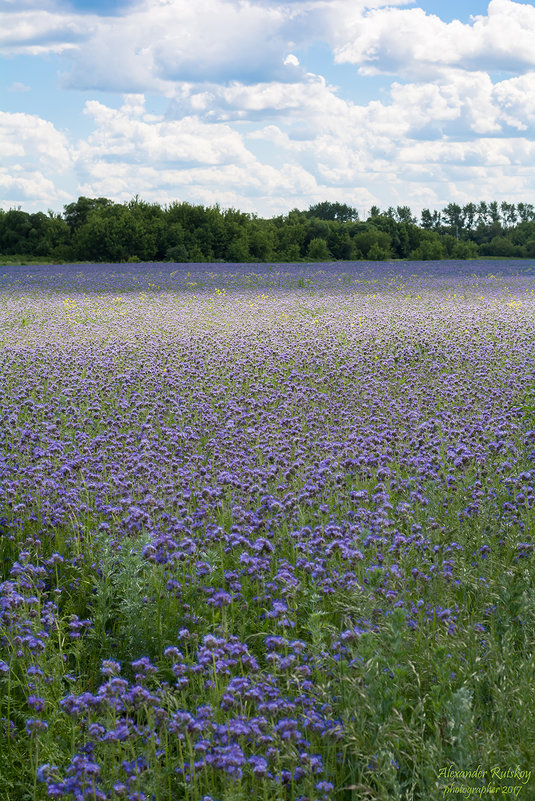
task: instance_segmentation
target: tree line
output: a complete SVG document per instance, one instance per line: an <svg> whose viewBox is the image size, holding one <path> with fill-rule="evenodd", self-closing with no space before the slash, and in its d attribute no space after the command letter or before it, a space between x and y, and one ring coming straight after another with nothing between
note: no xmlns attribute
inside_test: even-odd
<svg viewBox="0 0 535 801"><path fill-rule="evenodd" d="M529 203L483 202L461 205L450 203L440 211L423 210L419 221L407 205L383 210L374 205L365 220L359 219L358 211L345 203L325 202L311 205L307 211L296 210L268 219L234 209L222 209L217 205L209 207L178 201L165 206L144 201L137 197L122 205L105 198L79 197L77 201L65 205L63 214L48 212L29 213L20 209L0 210L0 258L11 261L17 258L59 262L84 261L88 262L159 261L186 262L238 262L414 259L418 260L461 259L489 257L535 258L535 208Z"/></svg>

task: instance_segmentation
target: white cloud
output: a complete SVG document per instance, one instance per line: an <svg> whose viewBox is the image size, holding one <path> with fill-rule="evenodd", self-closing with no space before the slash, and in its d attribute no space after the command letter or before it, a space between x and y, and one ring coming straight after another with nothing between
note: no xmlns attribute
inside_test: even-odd
<svg viewBox="0 0 535 801"><path fill-rule="evenodd" d="M299 28L297 20L307 13L297 3L295 7L284 4L263 5L245 0L196 0L195 4L187 0L146 0L122 16L101 20L88 40L71 53L72 70L65 78L66 85L71 87L109 89L113 91L168 91L177 82L229 81L236 80L247 83L273 79L292 80L299 69L293 58L288 60L291 39Z"/></svg>
<svg viewBox="0 0 535 801"><path fill-rule="evenodd" d="M407 134L418 138L435 139L443 136L468 137L498 133L501 129L498 119L500 111L499 107L493 102L491 78L484 72L470 73L449 70L444 74L442 82L403 85L395 83L392 87L391 94L396 113L401 115L407 126Z"/></svg>
<svg viewBox="0 0 535 801"><path fill-rule="evenodd" d="M158 32L151 46L158 74L168 79L183 81L222 80L229 77L236 80L260 80L278 67L286 46L283 37L284 26L292 14L282 7L262 7L248 2L236 3L223 0L197 0L196 4L176 2L156 11ZM154 20L155 9L151 11Z"/></svg>
<svg viewBox="0 0 535 801"><path fill-rule="evenodd" d="M132 187L135 183L136 190L143 198L161 203L182 199L207 205L219 204L262 213L269 213L268 209L290 208L300 202L308 205L310 197L325 197L312 175L298 165L289 163L277 168L261 163L256 164L254 170L239 165L229 164L218 167L170 169L164 171L148 164L134 169L132 165L124 163L111 164L101 161L91 162L85 182L79 185L80 193L92 196L103 195L124 202L132 197Z"/></svg>
<svg viewBox="0 0 535 801"><path fill-rule="evenodd" d="M4 160L12 156L24 156L44 169L51 169L54 173L63 172L71 166L72 156L70 145L65 135L57 130L52 123L37 116L23 113L9 113L0 111L0 150Z"/></svg>
<svg viewBox="0 0 535 801"><path fill-rule="evenodd" d="M80 194L109 196L117 200L127 200L137 192L147 199L165 202L187 194L188 199L205 204L218 203L238 206L252 211L273 200L275 206L293 197L304 198L311 194L322 195L313 175L298 163L291 161L275 166L259 161L247 147L243 136L224 123L206 123L192 115L175 121L156 119L145 113L142 96L129 96L118 111L95 101L88 103L86 109L95 126L93 133L78 145L77 166Z"/></svg>
<svg viewBox="0 0 535 801"><path fill-rule="evenodd" d="M211 84L201 90L191 85L181 87L180 95L169 104L168 114L169 118L181 117L186 114L195 113L210 121L245 120L260 120L269 117L283 117L288 121L313 117L327 122L330 116L346 103L335 95L333 88L328 85L323 77L307 73L301 80L293 83L279 82L272 81L249 85L237 82L226 85Z"/></svg>
<svg viewBox="0 0 535 801"><path fill-rule="evenodd" d="M213 87L209 97L192 94L190 102L208 115L225 101L235 116L242 110L284 110L283 116L252 131L240 130L225 122L208 122L191 113L179 120L164 120L147 115L141 96L129 96L118 111L94 101L86 106L96 129L79 147L78 170L81 194L103 195L126 201L136 192L150 200L162 202L179 197L206 204L217 202L267 214L324 199L343 199L364 211L373 204L409 203L417 209L425 205L441 206L454 197L503 197L516 185L521 197L528 197L535 183L535 145L509 126L503 108L506 97L509 116L516 107L516 93L523 93L517 78L494 86L487 75L452 71L446 84L395 84L389 102L376 101L360 106L338 97L334 88L313 76L299 84ZM503 128L517 134L512 138Z"/></svg>
<svg viewBox="0 0 535 801"><path fill-rule="evenodd" d="M31 10L3 11L0 6L0 53L11 54L18 54L41 55L47 53L61 53L74 48L85 38L87 38L95 27L97 18L82 17L74 14L67 14L39 9Z"/></svg>
<svg viewBox="0 0 535 801"><path fill-rule="evenodd" d="M86 114L93 130L75 145L45 120L25 114L0 114L0 150L14 167L1 175L6 197L30 198L32 182L41 207L62 196L58 167L77 178L76 194L109 197L117 201L129 200L134 194L162 203L179 198L206 204L220 203L268 215L325 199L342 199L364 212L374 203L384 206L409 203L417 210L424 205L439 207L453 199L488 197L529 197L535 185L535 146L514 123L532 124L535 114L535 97L529 79L514 78L494 85L486 75L453 70L444 83L394 84L389 99L359 105L342 99L321 77L311 75L298 84L273 83L254 86L235 84L200 93L188 87L189 113L175 120L147 113L143 94L126 95L119 110L94 100L86 103ZM254 130L220 120L225 113L237 119L240 112L266 114L266 123ZM521 116L523 96L530 98L525 116ZM215 109L219 121L207 121Z"/></svg>
<svg viewBox="0 0 535 801"><path fill-rule="evenodd" d="M529 79L516 78L493 85L487 74L450 71L443 83L393 84L389 102L372 101L363 107L341 100L331 87L315 85L316 96L311 100L311 86L304 92L298 87L293 87L294 105L292 120L296 124L300 114L312 129L308 138L293 139L286 115L283 122L269 124L249 135L249 140L265 142L308 168L322 187L339 187L345 191L367 187L380 204L390 205L389 197L397 197L400 203L441 206L452 198L447 195L479 197L509 197L512 184L518 189L520 199L530 196L535 185L535 144L519 135L519 119L533 119L535 100ZM521 114L524 92L528 100L524 118ZM322 116L315 111L323 105L328 112Z"/></svg>
<svg viewBox="0 0 535 801"><path fill-rule="evenodd" d="M419 79L437 76L444 67L471 70L503 70L521 73L535 66L535 7L511 0L490 0L488 14L475 17L470 23L446 22L420 8L402 8L409 0L308 0L272 3L246 0L142 0L112 17L27 8L4 10L7 4L0 5L0 49L7 53L64 53L73 67L62 76L65 86L123 92L154 91L171 94L176 83L228 83L293 82L305 75L293 50L319 41L331 45L337 63L354 63L362 74L388 73Z"/></svg>
<svg viewBox="0 0 535 801"><path fill-rule="evenodd" d="M31 87L26 85L22 82L14 82L8 87L8 91L18 93L22 93L30 91Z"/></svg>
<svg viewBox="0 0 535 801"><path fill-rule="evenodd" d="M199 121L194 115L174 121L161 120L145 114L144 96L134 95L126 98L123 106L118 110L112 109L97 101L87 102L85 111L93 119L96 129L79 147L80 158L121 159L128 161L164 164L175 163L232 164L246 164L252 160L252 155L246 149L238 132L225 124L212 125Z"/></svg>
<svg viewBox="0 0 535 801"><path fill-rule="evenodd" d="M177 82L256 83L264 81L294 81L301 70L294 48L320 41L327 41L334 35L337 18L357 9L402 5L410 0L302 0L296 2L262 2L256 0L157 0L143 0L125 9L121 15L103 17L41 9L31 11L26 8L3 11L0 3L0 48L6 53L24 53L39 55L48 52L65 53L73 67L62 76L66 87L124 92L145 91L168 91ZM32 0L27 0L26 6L32 6Z"/></svg>
<svg viewBox="0 0 535 801"><path fill-rule="evenodd" d="M501 119L509 126L520 131L525 131L535 126L535 71L499 83L494 86L492 94L495 102L501 107Z"/></svg>
<svg viewBox="0 0 535 801"><path fill-rule="evenodd" d="M295 66L299 66L299 59L293 54L289 54L284 60L283 64L287 66L290 65Z"/></svg>
<svg viewBox="0 0 535 801"><path fill-rule="evenodd" d="M369 11L348 8L346 16L340 16L338 29L334 33L333 42L337 63L349 62L358 65L362 74L392 73L400 75L429 77L438 73L441 67L450 66L471 70L501 70L519 72L535 66L535 10L533 6L506 0L490 0L487 16L479 15L470 23L464 24L457 20L447 23L419 8L408 9L382 8Z"/></svg>
<svg viewBox="0 0 535 801"><path fill-rule="evenodd" d="M25 211L30 207L41 210L55 206L59 207L71 199L69 194L57 188L53 179L38 171L13 170L9 171L0 167L0 190L3 198L0 204L3 209L7 210L23 203Z"/></svg>
<svg viewBox="0 0 535 801"><path fill-rule="evenodd" d="M88 130L75 143L50 122L29 114L0 114L0 150L4 161L0 184L8 200L34 197L37 208L69 200L78 193L127 200L136 194L162 203L181 198L207 204L218 202L267 215L326 199L346 201L364 211L375 203L382 206L408 203L416 208L483 197L528 199L535 189L535 56L530 43L535 39L535 7L510 0L491 0L488 13L466 23L447 23L419 8L403 8L406 0L290 0L274 3L267 0L145 0L110 18L61 12L26 0L24 7L0 0L0 41L8 53L62 52L72 71L63 73L63 86L127 93L120 109L94 98L84 105ZM329 43L338 61L354 64L356 82L364 74L393 72L397 77L379 98L363 104L350 100L347 84L343 93L322 76L307 71L307 43ZM169 101L166 114L149 114L143 92L164 95ZM495 84L488 72L506 70L521 73Z"/></svg>
<svg viewBox="0 0 535 801"><path fill-rule="evenodd" d="M2 165L0 169L0 184L3 208L9 208L23 202L27 206L39 209L54 207L58 208L70 199L70 195L61 186L62 176L67 176L73 164L75 153L65 135L57 130L52 123L37 116L23 113L9 113L0 111L0 153L2 153Z"/></svg>

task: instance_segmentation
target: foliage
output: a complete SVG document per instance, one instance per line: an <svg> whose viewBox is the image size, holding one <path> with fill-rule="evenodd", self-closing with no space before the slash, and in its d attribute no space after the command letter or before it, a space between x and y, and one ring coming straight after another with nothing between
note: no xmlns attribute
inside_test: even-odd
<svg viewBox="0 0 535 801"><path fill-rule="evenodd" d="M204 262L208 261L245 262L283 261L290 262L326 260L451 259L469 259L485 256L530 258L535 255L535 210L532 204L485 202L464 204L449 203L441 212L423 209L419 225L409 206L390 207L384 212L374 205L366 221L360 221L357 210L344 203L326 201L312 205L305 211L294 209L284 216L266 219L237 210L175 202L166 207L145 202L138 197L123 205L104 198L82 197L64 207L63 216L51 212L30 214L19 209L0 211L0 254L5 263L17 258L23 260L114 262L141 261Z"/></svg>

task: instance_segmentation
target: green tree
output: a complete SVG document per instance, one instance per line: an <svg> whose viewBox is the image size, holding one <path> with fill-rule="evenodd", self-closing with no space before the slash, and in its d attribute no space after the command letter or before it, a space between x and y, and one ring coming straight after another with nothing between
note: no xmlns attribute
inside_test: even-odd
<svg viewBox="0 0 535 801"><path fill-rule="evenodd" d="M515 246L519 247L523 257L526 257L530 258L535 255L531 244L535 239L535 221L533 222L525 221L527 222L522 222L513 229L508 232L508 238L512 241Z"/></svg>
<svg viewBox="0 0 535 801"><path fill-rule="evenodd" d="M371 221L370 225L374 228L378 229L389 236L389 242L388 246L382 243L378 243L378 247L382 250L386 250L387 255L381 258L389 258L393 256L400 258L407 258L411 250L418 245L419 238L417 234L419 229L413 223L403 223L397 222L395 218L396 214L392 208L392 214L384 214L374 217Z"/></svg>
<svg viewBox="0 0 535 801"><path fill-rule="evenodd" d="M474 229L476 222L477 211L477 207L475 203L471 202L463 206L463 212L464 224L465 228L470 231Z"/></svg>
<svg viewBox="0 0 535 801"><path fill-rule="evenodd" d="M464 227L464 216L462 207L456 203L449 203L442 211L441 217L445 226L449 228L457 237Z"/></svg>
<svg viewBox="0 0 535 801"><path fill-rule="evenodd" d="M483 227L487 226L490 222L490 216L488 206L485 201L481 201L477 207L477 223L478 227Z"/></svg>
<svg viewBox="0 0 535 801"><path fill-rule="evenodd" d="M286 216L264 219L233 209L222 211L218 205L206 207L179 200L165 207L143 201L136 195L129 203L117 204L106 198L79 197L77 201L66 205L63 216L50 211L29 214L20 209L0 210L0 253L58 260L78 259L84 261L168 260L183 261L273 261L327 260L409 258L433 259L446 258L467 259L481 255L533 257L535 253L535 209L533 204L483 201L462 206L451 202L441 212L424 209L418 226L409 206L392 206L384 212L374 205L367 222L359 222L356 210L346 204L327 201L310 206L307 212L293 209Z"/></svg>
<svg viewBox="0 0 535 801"><path fill-rule="evenodd" d="M81 195L77 201L64 206L64 218L72 232L73 232L86 222L90 214L93 210L113 205L112 201L106 198L101 197L97 198L88 198Z"/></svg>
<svg viewBox="0 0 535 801"><path fill-rule="evenodd" d="M307 246L313 239L320 238L326 241L329 237L331 232L330 224L326 221L315 218L307 222L306 227L306 239L305 241Z"/></svg>
<svg viewBox="0 0 535 801"><path fill-rule="evenodd" d="M159 204L148 203L137 196L126 205L129 214L136 230L136 234L129 250L136 250L129 257L137 256L141 261L150 261L161 260L165 254L165 221L163 212Z"/></svg>
<svg viewBox="0 0 535 801"><path fill-rule="evenodd" d="M328 249L334 259L341 260L350 260L353 252L353 243L348 228L353 227L346 224L341 225L336 223L331 226L330 234L327 240Z"/></svg>
<svg viewBox="0 0 535 801"><path fill-rule="evenodd" d="M86 222L75 231L73 237L73 244L74 252L80 260L119 262L126 261L131 258L154 260L154 240L147 237L145 231L126 205L112 204L93 209L89 214Z"/></svg>
<svg viewBox="0 0 535 801"><path fill-rule="evenodd" d="M516 245L509 239L504 236L495 236L488 243L481 245L481 255L487 255L507 257L522 256L522 248Z"/></svg>
<svg viewBox="0 0 535 801"><path fill-rule="evenodd" d="M387 232L379 230L374 226L370 226L368 229L357 234L353 237L354 257L358 259L363 259L380 260L387 259L392 257L391 237Z"/></svg>
<svg viewBox="0 0 535 801"><path fill-rule="evenodd" d="M422 210L421 217L421 227L428 230L435 229L440 227L441 221L441 214L436 210L432 212L427 208Z"/></svg>
<svg viewBox="0 0 535 801"><path fill-rule="evenodd" d="M395 213L395 218L398 222L408 224L416 224L416 218L412 214L412 212L409 206L397 206Z"/></svg>
<svg viewBox="0 0 535 801"><path fill-rule="evenodd" d="M410 258L418 260L439 260L445 257L445 250L440 240L440 236L436 231L426 230L422 232L418 246L410 252Z"/></svg>
<svg viewBox="0 0 535 801"><path fill-rule="evenodd" d="M518 219L517 210L514 203L510 203L503 201L500 206L503 225L507 228L514 227Z"/></svg>
<svg viewBox="0 0 535 801"><path fill-rule="evenodd" d="M456 240L451 252L451 257L457 259L468 259L477 258L479 254L478 247L475 242L466 240Z"/></svg>
<svg viewBox="0 0 535 801"><path fill-rule="evenodd" d="M493 201L488 204L488 210L490 218L490 224L497 223L501 225L501 220L500 209L497 201Z"/></svg>
<svg viewBox="0 0 535 801"><path fill-rule="evenodd" d="M295 262L300 260L306 251L305 245L305 241L307 233L306 225L306 221L304 217L290 212L287 218L279 217L275 221L278 241L276 251L276 258L282 261L291 262Z"/></svg>
<svg viewBox="0 0 535 801"><path fill-rule="evenodd" d="M312 261L325 261L331 258L326 240L320 237L316 237L310 241L307 250L307 258Z"/></svg>
<svg viewBox="0 0 535 801"><path fill-rule="evenodd" d="M517 211L521 222L529 222L535 220L535 210L533 204L525 203L517 203Z"/></svg>
<svg viewBox="0 0 535 801"><path fill-rule="evenodd" d="M277 236L275 227L268 221L261 221L254 218L249 225L247 231L249 253L251 258L256 261L263 262L273 260L277 241Z"/></svg>
<svg viewBox="0 0 535 801"><path fill-rule="evenodd" d="M29 234L33 227L30 215L20 209L12 209L2 214L1 220L0 237L0 252L7 254L30 254L32 246Z"/></svg>
<svg viewBox="0 0 535 801"><path fill-rule="evenodd" d="M245 262L250 260L249 243L247 233L248 222L250 218L248 214L244 213L232 208L224 211L223 215L224 227L224 253L223 257L226 261L235 262Z"/></svg>
<svg viewBox="0 0 535 801"><path fill-rule="evenodd" d="M232 236L226 248L226 260L230 262L245 262L250 261L249 243L246 230L239 229L232 233Z"/></svg>
<svg viewBox="0 0 535 801"><path fill-rule="evenodd" d="M344 203L324 201L310 206L306 216L328 221L333 221L346 222L358 220L359 215L356 209Z"/></svg>
<svg viewBox="0 0 535 801"><path fill-rule="evenodd" d="M163 258L167 261L183 262L187 261L188 253L185 243L185 237L184 230L180 222L172 222L165 224L162 239L162 244L164 252Z"/></svg>
<svg viewBox="0 0 535 801"><path fill-rule="evenodd" d="M35 255L41 255L45 257L49 257L56 261L67 261L73 258L72 248L70 243L71 239L71 235L69 227L60 214L56 214L50 209L47 215L42 215L39 221L39 240L37 246L37 250L34 251Z"/></svg>

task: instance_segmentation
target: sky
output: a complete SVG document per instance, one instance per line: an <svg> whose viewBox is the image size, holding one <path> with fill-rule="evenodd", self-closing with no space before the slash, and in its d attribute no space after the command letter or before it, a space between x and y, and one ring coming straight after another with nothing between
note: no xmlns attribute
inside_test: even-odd
<svg viewBox="0 0 535 801"><path fill-rule="evenodd" d="M534 202L535 186L535 1L477 0L135 0L0 0L0 207L59 212L80 195L126 202L135 196L164 205L176 201L238 209L270 218L326 200L350 204L365 217L371 207L409 205L415 212L474 201Z"/></svg>

